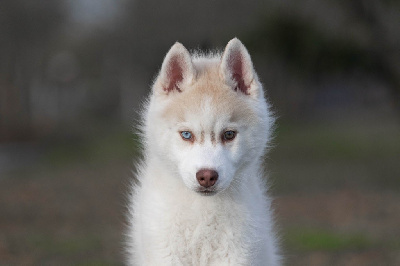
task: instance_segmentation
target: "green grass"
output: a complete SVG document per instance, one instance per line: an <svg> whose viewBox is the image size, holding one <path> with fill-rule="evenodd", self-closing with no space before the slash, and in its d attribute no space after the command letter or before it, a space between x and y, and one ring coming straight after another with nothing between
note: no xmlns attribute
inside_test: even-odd
<svg viewBox="0 0 400 266"><path fill-rule="evenodd" d="M91 235L91 236L82 235L73 237L71 236L67 238L63 237L56 238L45 234L36 234L27 237L27 242L30 247L34 249L45 250L49 254L60 255L64 255L68 256L70 255L84 253L96 250L101 248L101 241L100 237Z"/></svg>
<svg viewBox="0 0 400 266"><path fill-rule="evenodd" d="M348 126L319 125L299 126L283 124L279 126L276 132L276 137L277 153L298 156L304 159L315 159L319 160L330 159L355 160L364 160L379 158L390 158L398 155L400 151L400 127L379 128L360 126L346 127Z"/></svg>
<svg viewBox="0 0 400 266"><path fill-rule="evenodd" d="M107 257L100 257L99 259L98 253L104 251L104 247L102 242L103 236L90 234L84 234L65 236L57 236L45 234L31 234L26 237L25 244L29 251L35 254L40 254L43 256L38 258L38 261L45 262L53 261L55 257L60 263L60 265L72 265L70 262L74 261L73 265L91 266L98 265L100 266L105 265L122 265L122 263Z"/></svg>
<svg viewBox="0 0 400 266"><path fill-rule="evenodd" d="M346 186L353 186L371 189L380 188L399 191L400 187L400 168L398 162L400 151L400 127L395 125L391 126L374 127L352 125L351 127L345 126L317 124L304 125L280 124L276 132L276 137L274 141L275 147L268 156L267 163L269 167L274 186L274 192L283 192L318 189L335 189Z"/></svg>
<svg viewBox="0 0 400 266"><path fill-rule="evenodd" d="M51 146L47 152L44 159L45 162L55 166L62 166L67 164L83 162L88 163L99 163L115 159L132 158L138 154L140 145L139 143L138 136L128 131L118 131L105 135L94 135L85 137L79 140L72 141L58 142Z"/></svg>
<svg viewBox="0 0 400 266"><path fill-rule="evenodd" d="M80 262L76 264L73 265L77 266L102 266L119 265L123 265L122 263L118 263L107 261L96 259L92 259L94 260L89 260L84 262Z"/></svg>
<svg viewBox="0 0 400 266"><path fill-rule="evenodd" d="M333 251L356 250L364 250L369 248L373 246L373 242L367 237L363 235L359 234L341 234L333 232L321 230L303 229L291 229L286 233L285 238L287 246L292 249L307 251Z"/></svg>

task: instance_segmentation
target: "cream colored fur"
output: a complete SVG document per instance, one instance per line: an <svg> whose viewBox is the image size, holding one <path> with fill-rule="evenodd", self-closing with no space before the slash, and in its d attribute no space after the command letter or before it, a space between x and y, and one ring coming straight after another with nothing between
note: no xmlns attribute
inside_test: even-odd
<svg viewBox="0 0 400 266"><path fill-rule="evenodd" d="M133 185L129 205L127 243L128 265L279 265L278 247L273 227L271 201L266 194L266 187L262 164L264 154L270 138L274 120L264 97L264 93L246 49L240 41L235 38L229 42L223 54L191 55L181 44L176 43L166 55L160 73L155 81L143 114L143 126L142 130L144 150L143 160L138 166L138 183ZM220 177L208 193L200 193L201 187L196 179L196 172L202 169L215 169ZM223 141L223 133L228 130L236 131L236 137L231 141ZM181 131L190 131L193 136L192 141L183 140Z"/></svg>

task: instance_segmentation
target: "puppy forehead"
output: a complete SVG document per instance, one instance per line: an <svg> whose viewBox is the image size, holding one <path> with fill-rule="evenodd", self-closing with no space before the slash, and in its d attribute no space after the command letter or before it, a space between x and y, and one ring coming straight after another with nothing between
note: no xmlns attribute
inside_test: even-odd
<svg viewBox="0 0 400 266"><path fill-rule="evenodd" d="M245 99L243 99L244 95L239 95L240 92L236 92L222 84L209 82L205 83L196 83L189 89L177 95L171 95L173 98L163 111L163 118L169 121L173 121L176 123L180 123L189 122L195 124L201 123L205 126L209 126L211 127L217 123L251 123L256 121L257 117L253 109Z"/></svg>

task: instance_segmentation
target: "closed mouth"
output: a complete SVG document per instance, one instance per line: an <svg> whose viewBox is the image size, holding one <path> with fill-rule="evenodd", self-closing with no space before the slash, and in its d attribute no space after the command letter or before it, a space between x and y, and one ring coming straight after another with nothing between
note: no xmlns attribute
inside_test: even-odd
<svg viewBox="0 0 400 266"><path fill-rule="evenodd" d="M197 192L202 195L207 196L211 196L216 194L218 192L211 190L198 190Z"/></svg>

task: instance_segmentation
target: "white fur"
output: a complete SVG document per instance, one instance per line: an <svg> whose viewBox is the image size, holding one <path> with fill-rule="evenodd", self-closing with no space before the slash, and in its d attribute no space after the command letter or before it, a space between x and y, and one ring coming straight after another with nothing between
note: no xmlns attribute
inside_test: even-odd
<svg viewBox="0 0 400 266"><path fill-rule="evenodd" d="M253 68L249 54L241 42L235 38L229 42L223 55L197 55L191 56L181 44L175 44L167 55L143 113L143 129L144 158L138 167L138 184L133 185L129 205L127 244L127 260L129 265L279 265L277 241L273 229L271 201L266 194L266 186L263 175L262 159L269 140L274 120L265 101L262 87ZM180 118L165 116L169 108L175 108L180 97L200 89L206 86L212 86L230 96L217 98L217 93L195 94L198 98L183 98L194 102L178 114ZM198 192L202 188L197 181L196 172L204 168L217 170L219 177L212 189L213 195L207 196ZM248 94L232 90L236 86L232 71L236 59L242 67L243 84L248 85ZM224 130L237 130L237 137L229 143L223 143L220 138ZM249 109L253 116L232 118L238 107L237 102ZM198 138L193 143L183 140L178 132L189 130ZM175 82L170 74L175 71L176 61L184 79ZM165 87L172 88L170 84L176 84L176 89L165 91ZM206 72L216 80L203 80L207 77ZM171 63L173 57L180 59ZM235 104L228 99L235 99Z"/></svg>

